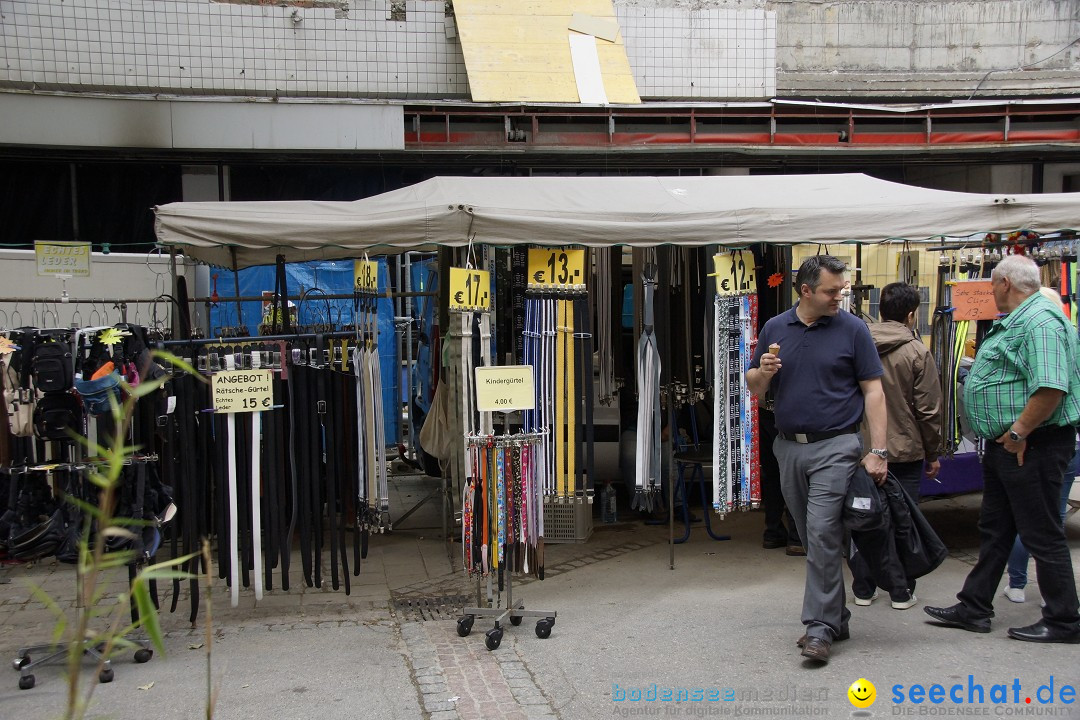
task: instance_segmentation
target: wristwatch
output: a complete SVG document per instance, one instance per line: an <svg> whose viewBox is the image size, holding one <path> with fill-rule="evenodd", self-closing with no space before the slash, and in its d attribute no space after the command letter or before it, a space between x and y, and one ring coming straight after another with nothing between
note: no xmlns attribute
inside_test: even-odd
<svg viewBox="0 0 1080 720"><path fill-rule="evenodd" d="M869 450L869 453L877 456L884 460L888 459L887 449L883 448L873 448Z"/></svg>
<svg viewBox="0 0 1080 720"><path fill-rule="evenodd" d="M1021 442L1025 440L1025 436L1019 434L1010 428L1009 433L1009 437L1011 441L1016 442Z"/></svg>

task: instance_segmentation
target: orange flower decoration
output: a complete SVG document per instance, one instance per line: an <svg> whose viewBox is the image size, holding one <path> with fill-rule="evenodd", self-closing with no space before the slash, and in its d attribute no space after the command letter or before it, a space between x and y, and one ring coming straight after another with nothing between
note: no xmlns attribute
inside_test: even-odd
<svg viewBox="0 0 1080 720"><path fill-rule="evenodd" d="M784 277L782 273L777 272L769 276L767 281L770 288L778 287L784 282Z"/></svg>

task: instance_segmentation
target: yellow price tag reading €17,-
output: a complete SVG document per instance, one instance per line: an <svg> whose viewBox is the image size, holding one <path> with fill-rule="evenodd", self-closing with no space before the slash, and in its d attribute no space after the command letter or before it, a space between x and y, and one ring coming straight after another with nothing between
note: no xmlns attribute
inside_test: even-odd
<svg viewBox="0 0 1080 720"><path fill-rule="evenodd" d="M491 306L490 290L491 286L490 275L489 271L451 267L449 282L449 309L463 311L489 311Z"/></svg>

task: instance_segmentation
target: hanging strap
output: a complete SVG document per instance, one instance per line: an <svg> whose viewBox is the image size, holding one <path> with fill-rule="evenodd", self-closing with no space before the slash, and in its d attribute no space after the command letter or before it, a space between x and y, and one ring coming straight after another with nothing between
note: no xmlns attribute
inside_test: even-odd
<svg viewBox="0 0 1080 720"><path fill-rule="evenodd" d="M271 308L271 334L278 334L282 332L292 335L293 331L288 305L288 295L286 265L285 256L280 254L275 257L275 285Z"/></svg>

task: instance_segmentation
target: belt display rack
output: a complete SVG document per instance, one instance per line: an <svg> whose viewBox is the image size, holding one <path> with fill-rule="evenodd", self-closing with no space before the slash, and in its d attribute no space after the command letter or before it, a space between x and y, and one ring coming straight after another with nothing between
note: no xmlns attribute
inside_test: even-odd
<svg viewBox="0 0 1080 720"><path fill-rule="evenodd" d="M714 421L713 452L713 508L721 517L730 512L755 508L760 504L760 473L757 398L751 394L745 381L744 374L756 346L757 310L757 295L744 292L717 292L714 299L714 386L713 401ZM735 290L743 290L738 268L747 266L747 259L733 253L716 256L717 276L727 276L729 267L736 276Z"/></svg>
<svg viewBox="0 0 1080 720"><path fill-rule="evenodd" d="M503 622L507 620L514 626L520 625L524 617L538 618L534 633L541 639L549 637L557 616L555 611L525 609L523 601L513 599L513 573L520 572L543 578L543 503L536 472L546 434L520 433L513 435L469 435L467 440L471 478L463 506L463 545L469 561L465 567L477 577L477 598L482 594L481 579L497 576L500 596L505 587L505 604L498 601L491 607L465 607L457 623L457 632L462 638L470 635L476 617L494 618L494 627L485 633L485 645L490 651L499 648L503 635Z"/></svg>

